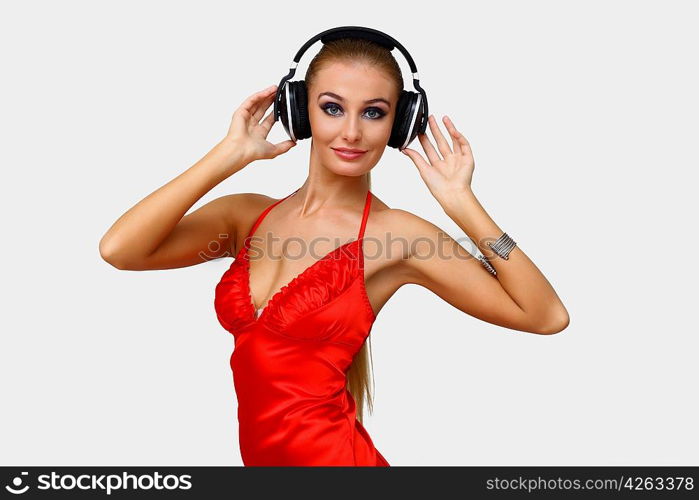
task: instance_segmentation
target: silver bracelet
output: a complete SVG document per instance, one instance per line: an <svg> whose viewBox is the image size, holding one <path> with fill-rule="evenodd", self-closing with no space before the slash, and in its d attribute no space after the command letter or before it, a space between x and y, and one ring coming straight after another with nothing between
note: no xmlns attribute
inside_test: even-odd
<svg viewBox="0 0 699 500"><path fill-rule="evenodd" d="M503 233L494 243L488 242L487 245L499 256L505 260L509 260L509 254L512 249L516 246L516 242L512 238L507 235L507 233Z"/></svg>
<svg viewBox="0 0 699 500"><path fill-rule="evenodd" d="M479 260L486 269L489 272L493 275L496 276L497 274L496 270L495 270L486 258L482 255L478 255L477 259Z"/></svg>

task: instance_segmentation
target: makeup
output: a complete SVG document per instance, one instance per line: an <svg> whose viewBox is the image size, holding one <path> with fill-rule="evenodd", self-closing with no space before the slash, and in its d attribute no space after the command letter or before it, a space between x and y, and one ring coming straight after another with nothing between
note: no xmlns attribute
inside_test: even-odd
<svg viewBox="0 0 699 500"><path fill-rule="evenodd" d="M364 155L365 153L366 152L357 153L353 153L341 151L334 149L332 150L341 158L345 160L354 160Z"/></svg>

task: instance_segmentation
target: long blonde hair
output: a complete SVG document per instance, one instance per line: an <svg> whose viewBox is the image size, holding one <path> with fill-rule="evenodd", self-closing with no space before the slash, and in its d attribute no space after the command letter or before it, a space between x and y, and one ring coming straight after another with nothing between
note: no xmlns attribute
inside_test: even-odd
<svg viewBox="0 0 699 500"><path fill-rule="evenodd" d="M399 96L403 89L404 83L399 65L389 50L371 41L357 38L343 38L325 43L310 63L304 79L308 90L311 86L320 70L330 63L347 61L365 63L382 70L395 82ZM373 364L370 351L370 334L354 358L347 374L347 387L356 403L357 419L363 423L365 404L373 414L373 388L369 388L373 381L372 372ZM367 178L369 189L371 189L371 172L367 172Z"/></svg>

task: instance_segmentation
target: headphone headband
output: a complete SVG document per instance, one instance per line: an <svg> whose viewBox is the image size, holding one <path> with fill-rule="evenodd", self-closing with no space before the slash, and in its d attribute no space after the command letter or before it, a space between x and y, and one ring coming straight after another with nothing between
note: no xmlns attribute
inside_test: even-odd
<svg viewBox="0 0 699 500"><path fill-rule="evenodd" d="M422 99L427 103L427 97L425 92L419 84L419 76L417 68L409 52L396 40L387 34L375 29L359 26L340 26L342 27L331 28L316 35L306 42L295 55L288 74L282 78L277 88L277 94L274 101L274 113L275 121L279 118L280 114L278 105L281 95L281 90L284 86L285 82L290 79L295 75L296 68L302 56L310 46L320 39L323 44L335 40L342 38L362 38L377 43L391 51L396 47L403 54L409 65L412 75L414 88L422 94ZM426 123L427 116L425 116L423 125L421 128L424 132L424 126Z"/></svg>
<svg viewBox="0 0 699 500"><path fill-rule="evenodd" d="M303 45L294 58L294 62L297 63L308 48L320 39L323 44L342 38L362 38L377 43L391 51L397 47L407 60L412 73L417 73L417 69L413 60L408 52L397 40L385 33L371 28L359 26L343 26L330 29L320 33L312 38Z"/></svg>

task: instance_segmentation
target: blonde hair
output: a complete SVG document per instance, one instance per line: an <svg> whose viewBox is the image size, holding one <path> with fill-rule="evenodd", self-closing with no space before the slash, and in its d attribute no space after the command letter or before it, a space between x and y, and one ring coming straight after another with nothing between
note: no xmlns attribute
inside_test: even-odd
<svg viewBox="0 0 699 500"><path fill-rule="evenodd" d="M380 69L385 72L395 83L399 96L404 87L404 83L399 65L389 50L374 42L367 40L355 38L343 38L325 43L310 63L304 78L307 90L313 84L319 71L329 64L337 62L355 62L364 63ZM357 419L363 423L363 417L365 406L373 413L373 388L370 388L370 381L373 381L372 372L373 363L370 351L370 334L354 358L347 374L347 387L356 403L357 413ZM371 172L367 172L367 179L368 185L371 190Z"/></svg>

